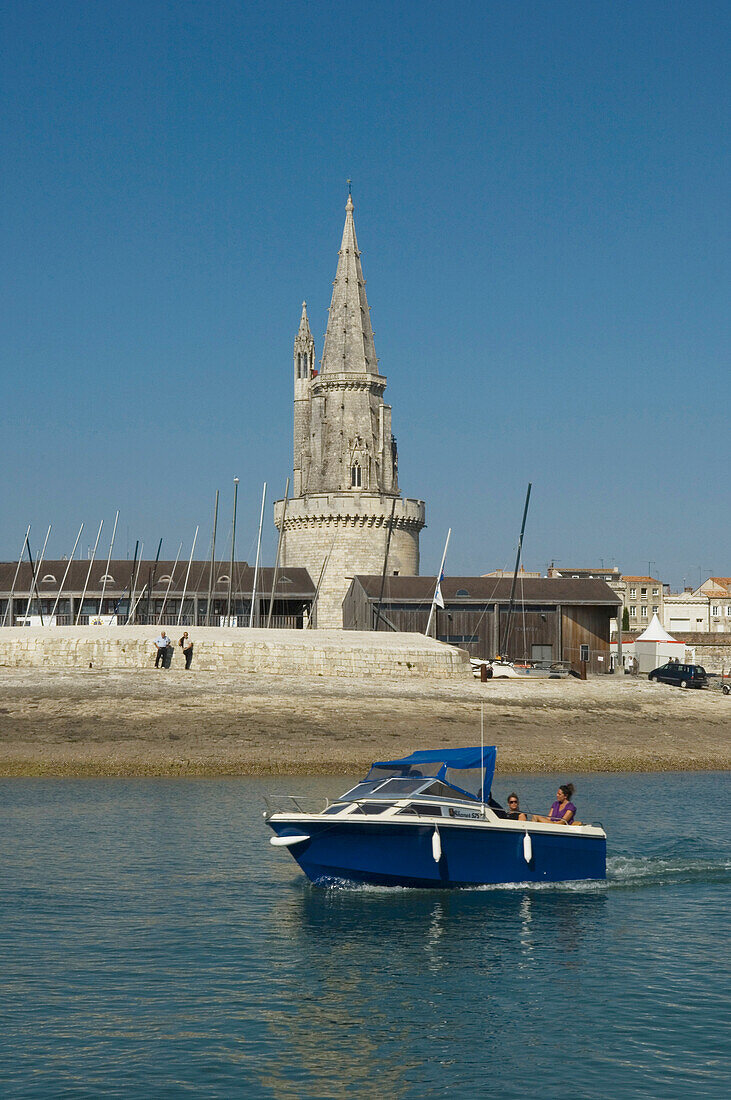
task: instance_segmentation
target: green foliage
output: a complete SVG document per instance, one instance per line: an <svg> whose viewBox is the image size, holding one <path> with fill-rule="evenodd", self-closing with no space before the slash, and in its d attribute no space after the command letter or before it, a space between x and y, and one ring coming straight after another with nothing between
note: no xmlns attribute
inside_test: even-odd
<svg viewBox="0 0 731 1100"><path fill-rule="evenodd" d="M623 610L622 619L622 631L629 631L630 626L629 611L626 605Z"/></svg>

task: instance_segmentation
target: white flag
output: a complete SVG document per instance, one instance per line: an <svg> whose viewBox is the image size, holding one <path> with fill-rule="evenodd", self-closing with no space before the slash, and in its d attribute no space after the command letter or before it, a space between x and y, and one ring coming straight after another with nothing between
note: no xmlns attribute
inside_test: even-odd
<svg viewBox="0 0 731 1100"><path fill-rule="evenodd" d="M443 570L437 582L434 598L434 604L444 610L445 606L441 590L441 583L444 578Z"/></svg>

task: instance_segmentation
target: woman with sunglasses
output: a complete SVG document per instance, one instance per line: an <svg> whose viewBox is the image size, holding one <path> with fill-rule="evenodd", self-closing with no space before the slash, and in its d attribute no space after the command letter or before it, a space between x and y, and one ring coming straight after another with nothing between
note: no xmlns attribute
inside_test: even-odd
<svg viewBox="0 0 731 1100"><path fill-rule="evenodd" d="M508 809L505 815L507 819L526 821L526 814L520 811L519 804L519 799L516 793L512 792L507 798Z"/></svg>

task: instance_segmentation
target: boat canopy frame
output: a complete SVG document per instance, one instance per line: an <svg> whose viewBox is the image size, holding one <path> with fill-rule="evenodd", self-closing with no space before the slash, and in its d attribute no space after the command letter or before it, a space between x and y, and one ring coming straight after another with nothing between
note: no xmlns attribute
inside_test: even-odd
<svg viewBox="0 0 731 1100"><path fill-rule="evenodd" d="M495 768L497 750L495 746L472 747L449 750L420 750L400 759L374 762L362 783L391 778L419 778L439 780L479 801L488 802Z"/></svg>

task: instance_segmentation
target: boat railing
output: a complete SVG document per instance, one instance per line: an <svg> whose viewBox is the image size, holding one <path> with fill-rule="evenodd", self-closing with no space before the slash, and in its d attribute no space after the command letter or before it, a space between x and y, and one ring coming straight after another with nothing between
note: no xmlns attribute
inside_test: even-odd
<svg viewBox="0 0 731 1100"><path fill-rule="evenodd" d="M266 817L276 813L323 813L332 803L328 797L279 794L277 795L265 795L264 799L266 806Z"/></svg>

